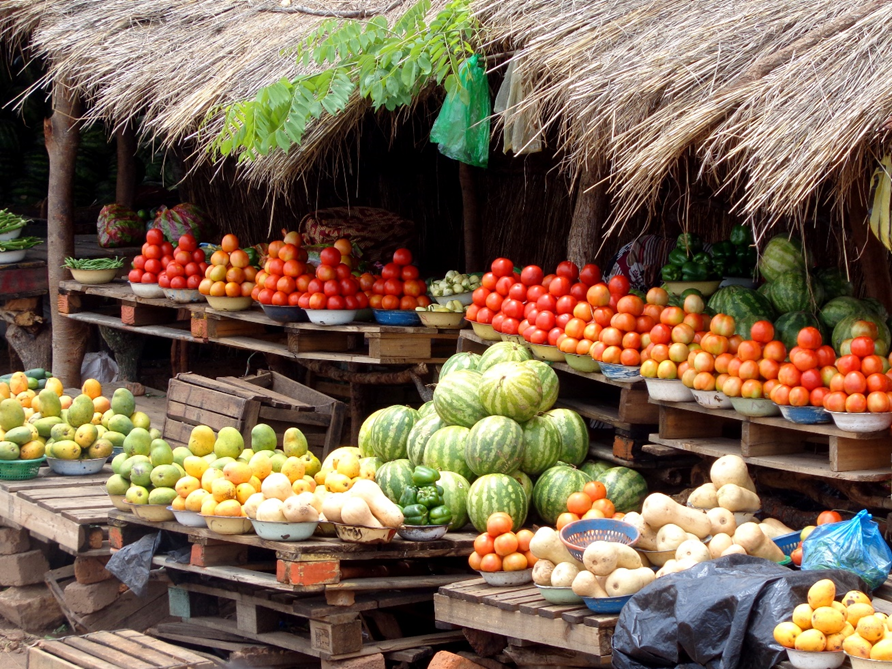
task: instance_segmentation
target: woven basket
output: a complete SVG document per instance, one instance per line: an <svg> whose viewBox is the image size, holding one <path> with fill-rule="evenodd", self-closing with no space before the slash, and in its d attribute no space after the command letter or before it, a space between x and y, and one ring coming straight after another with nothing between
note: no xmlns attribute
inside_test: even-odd
<svg viewBox="0 0 892 669"><path fill-rule="evenodd" d="M0 461L0 480L29 480L37 477L40 466L45 462L46 458L42 457L37 459Z"/></svg>
<svg viewBox="0 0 892 669"><path fill-rule="evenodd" d="M630 525L620 521L609 519L588 519L569 523L560 530L560 538L562 542L569 551L577 560L582 561L584 552L588 545L596 541L605 541L621 543L631 546L638 542L639 534L637 529Z"/></svg>

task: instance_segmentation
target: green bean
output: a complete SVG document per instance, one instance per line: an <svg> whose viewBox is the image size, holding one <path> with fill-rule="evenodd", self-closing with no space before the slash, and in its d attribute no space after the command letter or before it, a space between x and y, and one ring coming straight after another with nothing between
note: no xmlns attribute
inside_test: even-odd
<svg viewBox="0 0 892 669"><path fill-rule="evenodd" d="M116 269L122 267L125 259L120 257L110 258L105 257L99 258L76 259L70 257L65 259L64 266L71 269L86 270L95 270Z"/></svg>
<svg viewBox="0 0 892 669"><path fill-rule="evenodd" d="M22 228L27 224L28 220L22 217L12 213L5 209L0 210L0 234L7 233Z"/></svg>
<svg viewBox="0 0 892 669"><path fill-rule="evenodd" d="M17 239L6 241L0 241L0 252L28 249L44 242L41 238L33 237L22 237Z"/></svg>

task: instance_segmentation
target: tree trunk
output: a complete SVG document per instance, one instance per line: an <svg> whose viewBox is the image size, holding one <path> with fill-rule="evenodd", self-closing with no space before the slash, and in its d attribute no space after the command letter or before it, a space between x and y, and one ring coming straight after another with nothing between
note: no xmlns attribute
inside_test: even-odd
<svg viewBox="0 0 892 669"><path fill-rule="evenodd" d="M130 209L135 209L137 183L136 178L136 159L137 143L135 131L132 125L129 123L116 131L117 170L116 187L116 203Z"/></svg>
<svg viewBox="0 0 892 669"><path fill-rule="evenodd" d="M79 141L78 118L80 114L80 103L62 82L55 82L53 89L53 115L44 122L45 141L49 156L49 179L47 209L48 227L48 249L47 254L49 297L52 311L53 343L53 372L62 382L65 387L80 387L80 370L86 347L88 326L60 315L58 309L58 288L60 281L68 279L62 266L65 258L74 255L74 199L73 194L75 159Z"/></svg>
<svg viewBox="0 0 892 669"><path fill-rule="evenodd" d="M594 261L600 246L602 229L607 209L607 182L601 178L602 171L598 169L586 168L580 177L577 190L577 197L567 243L567 258L581 268L585 264Z"/></svg>
<svg viewBox="0 0 892 669"><path fill-rule="evenodd" d="M866 200L866 194L857 189L853 195L849 214L849 224L857 249L860 254L860 260L863 270L865 296L879 300L888 311L892 314L892 277L889 266L889 252L869 229L869 215Z"/></svg>
<svg viewBox="0 0 892 669"><path fill-rule="evenodd" d="M465 272L483 271L482 243L478 204L474 176L474 169L469 165L459 162L459 179L461 188L463 207L463 228L464 242Z"/></svg>

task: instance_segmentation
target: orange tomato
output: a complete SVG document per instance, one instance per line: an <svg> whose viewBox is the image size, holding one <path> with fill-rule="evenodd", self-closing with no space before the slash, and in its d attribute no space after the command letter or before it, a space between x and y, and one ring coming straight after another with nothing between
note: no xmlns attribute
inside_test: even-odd
<svg viewBox="0 0 892 669"><path fill-rule="evenodd" d="M528 567L534 567L538 559L532 553L531 551L524 551L523 553L527 560Z"/></svg>
<svg viewBox="0 0 892 669"><path fill-rule="evenodd" d="M470 554L468 560L469 565L473 570L480 571L482 556L475 551Z"/></svg>
<svg viewBox="0 0 892 669"><path fill-rule="evenodd" d="M505 556L502 561L502 569L507 572L512 571L521 571L528 568L528 561L524 554L520 552L514 552Z"/></svg>
<svg viewBox="0 0 892 669"><path fill-rule="evenodd" d="M592 508L587 511L582 517L582 519L602 519L606 518L605 514L601 511L597 509Z"/></svg>
<svg viewBox="0 0 892 669"><path fill-rule="evenodd" d="M222 249L228 253L231 253L239 249L239 240L235 235L230 233L224 236L221 242Z"/></svg>
<svg viewBox="0 0 892 669"><path fill-rule="evenodd" d="M595 500L592 505L592 509L600 511L604 514L606 518L612 518L615 513L615 507L612 501L606 498L600 498L602 499Z"/></svg>
<svg viewBox="0 0 892 669"><path fill-rule="evenodd" d="M567 510L572 513L581 516L591 508L593 500L584 492L575 492L570 494L567 500Z"/></svg>
<svg viewBox="0 0 892 669"><path fill-rule="evenodd" d="M516 534L518 542L518 550L525 553L529 551L529 545L535 533L528 529L521 529Z"/></svg>
<svg viewBox="0 0 892 669"><path fill-rule="evenodd" d="M557 519L556 524L556 529L559 530L571 522L574 522L580 520L580 517L577 515L569 512L561 513Z"/></svg>
<svg viewBox="0 0 892 669"><path fill-rule="evenodd" d="M622 350L620 358L620 363L627 366L635 366L640 365L641 360L640 353L637 349L627 348Z"/></svg>
<svg viewBox="0 0 892 669"><path fill-rule="evenodd" d="M496 537L494 541L494 549L496 554L504 557L516 552L518 550L519 544L516 535L510 531Z"/></svg>
<svg viewBox="0 0 892 669"><path fill-rule="evenodd" d="M622 512L616 512L613 516L614 521L615 520L623 520L626 514Z"/></svg>
<svg viewBox="0 0 892 669"><path fill-rule="evenodd" d="M504 534L511 531L513 526L513 521L509 514L505 512L496 512L489 516L486 526L487 534L494 537Z"/></svg>
<svg viewBox="0 0 892 669"><path fill-rule="evenodd" d="M637 317L643 313L644 303L639 297L630 294L622 297L617 301L617 311L620 313L627 313Z"/></svg>
<svg viewBox="0 0 892 669"><path fill-rule="evenodd" d="M480 565L480 571L489 572L493 572L500 571L502 567L502 558L494 553L486 554L481 560Z"/></svg>
<svg viewBox="0 0 892 669"><path fill-rule="evenodd" d="M792 563L798 566L801 566L803 549L802 549L801 545L795 549L791 552L790 556Z"/></svg>
<svg viewBox="0 0 892 669"><path fill-rule="evenodd" d="M831 510L825 510L820 513L817 518L816 525L820 525L834 523L842 521L842 517L838 512Z"/></svg>
<svg viewBox="0 0 892 669"><path fill-rule="evenodd" d="M484 533L475 538L474 543L474 551L483 556L494 552L494 538L487 533Z"/></svg>
<svg viewBox="0 0 892 669"><path fill-rule="evenodd" d="M606 497L606 488L603 483L596 481L591 481L586 483L582 491L586 493L592 502Z"/></svg>

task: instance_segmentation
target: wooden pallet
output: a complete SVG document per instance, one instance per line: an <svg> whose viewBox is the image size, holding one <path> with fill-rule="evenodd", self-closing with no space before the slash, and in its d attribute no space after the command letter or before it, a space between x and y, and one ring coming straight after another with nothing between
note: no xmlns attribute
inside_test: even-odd
<svg viewBox="0 0 892 669"><path fill-rule="evenodd" d="M437 622L505 636L526 642L570 650L589 656L588 666L610 666L612 635L618 619L618 615L596 615L583 605L553 605L546 601L533 584L511 587L491 587L480 578L442 587L434 599Z"/></svg>
<svg viewBox="0 0 892 669"><path fill-rule="evenodd" d="M0 264L0 296L5 300L39 296L47 293L47 267L45 261L33 260L27 260L12 264Z"/></svg>
<svg viewBox="0 0 892 669"><path fill-rule="evenodd" d="M97 632L81 636L73 636L40 641L28 651L28 669L212 669L223 664L183 648L133 631L124 629L108 632Z"/></svg>
<svg viewBox="0 0 892 669"><path fill-rule="evenodd" d="M651 401L660 409L659 432L650 436L651 442L714 457L730 454L740 455L747 463L822 477L858 481L882 481L891 479L892 439L888 430L872 433L854 433L843 431L831 424L797 425L779 417L748 418L732 410L714 410L704 408L694 402L676 403Z"/></svg>

